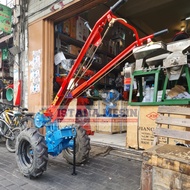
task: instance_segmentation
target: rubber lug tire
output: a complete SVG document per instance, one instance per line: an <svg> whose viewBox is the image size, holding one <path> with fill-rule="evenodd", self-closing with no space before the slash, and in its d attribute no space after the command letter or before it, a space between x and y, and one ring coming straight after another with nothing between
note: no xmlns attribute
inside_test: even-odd
<svg viewBox="0 0 190 190"><path fill-rule="evenodd" d="M15 145L16 147L16 139L19 134L20 134L21 130L19 127L15 127L17 128L12 129L12 133L9 134L9 136L10 138L13 133L14 135L14 139L12 140L8 138L6 140L6 147L9 152L14 153L16 149Z"/></svg>
<svg viewBox="0 0 190 190"><path fill-rule="evenodd" d="M40 134L36 128L27 128L21 132L17 138L16 145L16 161L19 168L21 172L25 177L34 178L41 176L46 169L47 168L48 156L47 145L46 147L44 136Z"/></svg>
<svg viewBox="0 0 190 190"><path fill-rule="evenodd" d="M77 132L76 141L76 165L82 164L82 163L86 162L89 158L90 148L91 150L90 143L90 139L86 133L86 132L82 127L82 126L76 124L72 126L75 127ZM73 164L73 150L72 150L69 148L66 149L62 151L63 156L67 161L68 163Z"/></svg>

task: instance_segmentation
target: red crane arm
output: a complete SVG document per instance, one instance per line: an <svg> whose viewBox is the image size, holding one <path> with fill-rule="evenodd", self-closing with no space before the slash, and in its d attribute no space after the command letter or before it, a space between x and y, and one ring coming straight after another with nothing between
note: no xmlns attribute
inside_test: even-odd
<svg viewBox="0 0 190 190"><path fill-rule="evenodd" d="M61 87L60 88L51 105L47 109L44 113L44 115L45 115L52 118L52 120L56 120L55 113L56 113L64 98L68 99L65 106L67 106L69 102L80 94L87 88L97 81L97 80L111 69L137 46L138 46L142 45L144 41L147 41L147 39L151 39L155 36L159 35L166 32L166 30L158 32L140 39L139 38L137 31L134 27L129 24L122 19L120 19L113 14L112 11L116 8L115 4L114 6L110 8L110 10L105 13L95 24L90 34L82 48L76 60L69 73L62 83ZM124 49L124 50L108 63L99 71L87 81L82 84L70 92L69 97L70 98L64 96L67 90L69 83L74 76L75 73L80 65L86 54L91 45L98 46L102 43L101 34L106 24L111 22L113 19L116 20L122 24L126 27L132 30L135 36L136 40L130 45ZM118 1L118 5L122 3L126 0L122 0Z"/></svg>
<svg viewBox="0 0 190 190"><path fill-rule="evenodd" d="M111 18L112 13L111 10L109 10L98 20L94 26L94 27L86 41L79 54L67 77L64 80L58 92L49 108L47 108L47 110L43 113L47 116L52 117L62 102L64 98L64 94L66 93L68 85L71 79L73 78L74 74L82 61L82 60L84 57L91 44L98 46L101 42L100 35L105 25Z"/></svg>

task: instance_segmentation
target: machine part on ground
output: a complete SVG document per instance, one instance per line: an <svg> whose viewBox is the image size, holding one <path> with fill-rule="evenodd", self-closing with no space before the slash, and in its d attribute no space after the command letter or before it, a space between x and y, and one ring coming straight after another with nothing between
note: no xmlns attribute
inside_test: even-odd
<svg viewBox="0 0 190 190"><path fill-rule="evenodd" d="M41 175L46 170L48 159L48 153L47 148L44 137L38 131L38 129L34 128L27 128L24 130L18 135L16 143L16 158L17 164L21 172L24 176L32 178L33 177L37 177Z"/></svg>
<svg viewBox="0 0 190 190"><path fill-rule="evenodd" d="M16 149L15 147L16 143L16 139L17 137L20 133L21 132L21 128L17 127L15 128L11 131L9 132L8 137L6 140L6 147L9 152L14 153Z"/></svg>
<svg viewBox="0 0 190 190"><path fill-rule="evenodd" d="M90 139L86 133L86 132L81 126L76 124L76 125L73 126L76 128L77 135L76 138L76 163L77 165L82 163L86 161L89 157L89 153L91 148L90 147ZM73 139L70 143L70 148L65 148L67 149L63 150L63 156L67 161L68 163L73 164Z"/></svg>

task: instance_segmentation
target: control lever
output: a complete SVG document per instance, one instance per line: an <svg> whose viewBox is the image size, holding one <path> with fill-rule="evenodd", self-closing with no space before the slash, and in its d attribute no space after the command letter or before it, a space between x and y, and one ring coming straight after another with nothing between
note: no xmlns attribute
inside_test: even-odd
<svg viewBox="0 0 190 190"><path fill-rule="evenodd" d="M110 8L110 9L113 13L115 11L122 5L129 0L120 0L118 1L111 7Z"/></svg>
<svg viewBox="0 0 190 190"><path fill-rule="evenodd" d="M91 33L92 30L88 22L86 21L84 24L89 30Z"/></svg>
<svg viewBox="0 0 190 190"><path fill-rule="evenodd" d="M163 34L168 33L168 29L165 29L154 33L153 35L154 37L159 36Z"/></svg>

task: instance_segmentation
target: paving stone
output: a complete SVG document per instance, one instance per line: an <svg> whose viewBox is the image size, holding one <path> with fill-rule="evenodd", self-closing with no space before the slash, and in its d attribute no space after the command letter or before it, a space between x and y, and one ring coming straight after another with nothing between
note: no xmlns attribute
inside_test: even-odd
<svg viewBox="0 0 190 190"><path fill-rule="evenodd" d="M6 189L11 190L21 190L21 187L18 186L14 184L13 185L6 187Z"/></svg>
<svg viewBox="0 0 190 190"><path fill-rule="evenodd" d="M77 166L76 169L77 175L75 176L71 175L73 170L73 166L66 162L60 154L58 157L49 157L48 167L46 172L40 177L36 179L30 179L23 176L20 172L17 166L15 159L15 155L8 152L5 147L0 144L0 190L18 190L72 190L87 190L91 189L96 190L138 190L140 185L140 181L141 163L140 161L133 160L115 155L109 154L104 157L100 155L91 157L89 161L81 166Z"/></svg>
<svg viewBox="0 0 190 190"><path fill-rule="evenodd" d="M8 189L2 186L0 186L0 190L6 190Z"/></svg>
<svg viewBox="0 0 190 190"><path fill-rule="evenodd" d="M3 187L7 187L13 185L13 184L10 180L6 179L1 180L0 182Z"/></svg>
<svg viewBox="0 0 190 190"><path fill-rule="evenodd" d="M27 184L26 178L22 178L24 177L22 176L19 177L14 175L8 174L6 176L7 179L16 185L21 186Z"/></svg>

